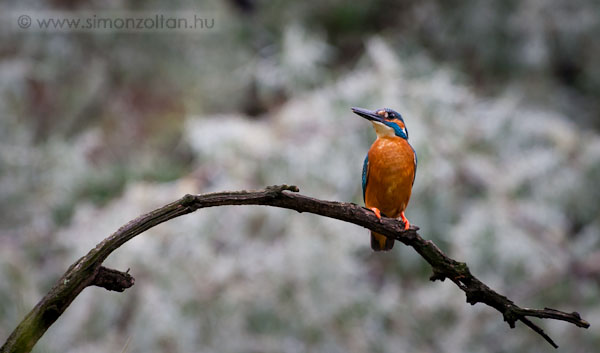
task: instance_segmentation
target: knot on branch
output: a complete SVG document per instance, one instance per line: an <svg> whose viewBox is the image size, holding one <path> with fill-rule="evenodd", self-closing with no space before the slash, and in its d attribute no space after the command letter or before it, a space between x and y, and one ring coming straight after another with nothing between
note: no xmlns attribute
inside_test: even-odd
<svg viewBox="0 0 600 353"><path fill-rule="evenodd" d="M125 289L129 288L134 285L135 281L134 277L129 274L129 270L126 272L122 272L117 270L111 269L101 266L99 269L90 285L101 287L111 291L123 292Z"/></svg>
<svg viewBox="0 0 600 353"><path fill-rule="evenodd" d="M192 206L194 203L196 199L194 195L188 194L186 194L181 200L181 205L185 207Z"/></svg>
<svg viewBox="0 0 600 353"><path fill-rule="evenodd" d="M285 184L281 185L277 185L267 186L265 190L271 194L276 195L280 194L284 191L299 192L299 188L294 185L290 185Z"/></svg>
<svg viewBox="0 0 600 353"><path fill-rule="evenodd" d="M443 282L447 277L443 271L441 271L434 267L433 270L433 274L429 277L430 281L434 282L434 281L438 280Z"/></svg>
<svg viewBox="0 0 600 353"><path fill-rule="evenodd" d="M470 288L466 287L465 292L466 298L466 302L472 305L474 305L479 302L483 302L483 299L486 293L482 293L478 288Z"/></svg>
<svg viewBox="0 0 600 353"><path fill-rule="evenodd" d="M57 305L52 304L47 307L47 308L42 315L42 320L45 322L51 323L55 321L61 315L61 311L59 309Z"/></svg>
<svg viewBox="0 0 600 353"><path fill-rule="evenodd" d="M507 322L510 328L515 328L515 325L516 321L520 319L521 317L522 316L517 313L516 313L510 308L503 313L503 318L505 322Z"/></svg>

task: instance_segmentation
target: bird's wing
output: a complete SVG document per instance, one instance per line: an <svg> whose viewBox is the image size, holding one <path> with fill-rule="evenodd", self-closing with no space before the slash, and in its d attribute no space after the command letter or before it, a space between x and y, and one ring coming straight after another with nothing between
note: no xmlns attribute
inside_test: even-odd
<svg viewBox="0 0 600 353"><path fill-rule="evenodd" d="M363 197L363 201L365 201L365 196L367 183L368 177L368 167L369 163L368 158L368 154L367 154L364 160L362 174L362 185Z"/></svg>

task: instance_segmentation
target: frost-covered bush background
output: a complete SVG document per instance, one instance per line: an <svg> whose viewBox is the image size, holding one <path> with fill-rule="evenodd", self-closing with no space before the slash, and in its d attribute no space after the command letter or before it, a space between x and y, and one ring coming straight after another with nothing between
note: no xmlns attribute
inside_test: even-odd
<svg viewBox="0 0 600 353"><path fill-rule="evenodd" d="M199 35L2 33L0 72L0 340L4 339L71 263L128 220L188 193L257 188L282 183L298 185L304 194L326 199L361 203L360 178L363 157L374 137L370 125L350 112L349 106L393 107L405 116L411 141L420 156L417 178L407 216L452 257L468 262L474 275L523 306L577 310L593 325L589 331L551 320L541 323L558 344L573 352L593 352L600 343L596 328L600 323L600 188L600 138L597 130L598 60L599 47L589 40L598 28L598 5L589 0L576 3L521 1L497 9L480 0L451 9L439 1L402 2L377 1L351 8L332 1L312 3L229 2L209 5L228 24L219 31ZM35 347L36 352L404 352L494 352L551 350L541 338L520 325L511 331L496 311L481 305L471 307L452 283L429 283L430 269L418 255L400 245L387 255L371 253L366 229L316 216L262 206L210 208L164 224L129 242L108 259L107 265L123 270L130 268L137 285L120 295L97 288L87 288ZM564 69L564 56L579 52Z"/></svg>

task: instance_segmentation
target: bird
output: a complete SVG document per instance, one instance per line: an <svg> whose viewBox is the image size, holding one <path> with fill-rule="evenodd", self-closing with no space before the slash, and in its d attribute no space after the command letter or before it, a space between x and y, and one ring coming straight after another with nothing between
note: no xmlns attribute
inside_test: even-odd
<svg viewBox="0 0 600 353"><path fill-rule="evenodd" d="M404 213L409 202L417 170L417 153L408 141L408 132L403 118L400 113L388 108L384 108L372 111L366 109L353 107L352 112L370 121L374 127L377 137L368 152L363 164L362 177L362 184L363 198L366 208L371 209L380 220L382 215L387 217L400 219L403 223L405 230L409 229L410 223ZM392 249L394 245L394 240L376 232L371 232L371 248L375 251L387 251Z"/></svg>

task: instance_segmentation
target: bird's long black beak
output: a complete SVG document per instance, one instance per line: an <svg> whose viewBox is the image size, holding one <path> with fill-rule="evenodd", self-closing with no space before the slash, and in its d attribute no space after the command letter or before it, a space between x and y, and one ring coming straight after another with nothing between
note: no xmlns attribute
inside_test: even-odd
<svg viewBox="0 0 600 353"><path fill-rule="evenodd" d="M366 119L371 121L382 122L383 118L376 113L376 112L368 110L362 108L352 107L352 111L356 114Z"/></svg>

